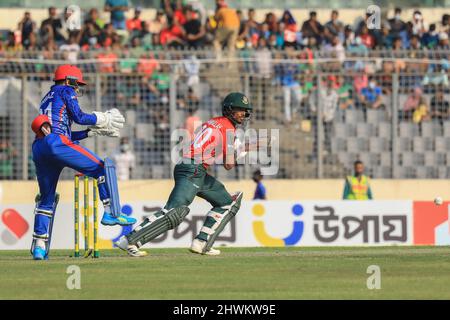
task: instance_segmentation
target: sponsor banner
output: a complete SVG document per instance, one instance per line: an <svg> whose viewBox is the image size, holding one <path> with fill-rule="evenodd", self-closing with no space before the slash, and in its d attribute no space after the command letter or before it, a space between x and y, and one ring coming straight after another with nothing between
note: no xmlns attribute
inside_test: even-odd
<svg viewBox="0 0 450 320"><path fill-rule="evenodd" d="M448 205L437 207L430 202L392 201L244 201L238 214L229 224L218 238L216 244L228 246L336 246L381 245L444 244L448 244L449 233L448 222ZM0 205L0 250L9 249L29 249L31 241L34 216L34 206L19 204L6 206ZM187 247L200 230L206 214L211 206L205 201L196 201L190 207L190 213L179 227L164 234L150 242L146 247ZM57 211L51 248L60 249L72 249L74 245L73 204L61 203ZM140 201L123 204L122 212L137 218L139 223L147 216L161 208L163 201ZM100 225L100 249L113 248L113 243L122 235L131 231L131 227L108 227ZM84 248L83 235L83 215L80 209L80 248ZM100 219L104 209L100 208ZM91 232L93 227L91 215Z"/></svg>
<svg viewBox="0 0 450 320"><path fill-rule="evenodd" d="M450 202L445 202L441 205L437 206L433 202L415 201L413 205L413 210L414 214L413 218L414 222L414 244L419 245L450 245Z"/></svg>

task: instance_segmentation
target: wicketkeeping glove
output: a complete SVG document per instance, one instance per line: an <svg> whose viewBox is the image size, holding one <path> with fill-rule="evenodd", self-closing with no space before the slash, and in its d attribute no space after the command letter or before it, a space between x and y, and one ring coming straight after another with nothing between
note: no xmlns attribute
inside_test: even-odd
<svg viewBox="0 0 450 320"><path fill-rule="evenodd" d="M96 115L97 119L96 126L95 124L94 128L117 129L123 128L125 121L125 119L118 109L114 108L103 113L104 112L92 112Z"/></svg>

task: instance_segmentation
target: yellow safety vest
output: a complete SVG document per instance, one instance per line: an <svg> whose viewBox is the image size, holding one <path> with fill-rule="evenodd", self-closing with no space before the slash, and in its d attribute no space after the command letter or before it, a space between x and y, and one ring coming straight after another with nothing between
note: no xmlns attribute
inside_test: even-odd
<svg viewBox="0 0 450 320"><path fill-rule="evenodd" d="M348 175L347 180L350 185L350 192L347 197L348 200L368 200L369 179L364 175L362 175L360 180L358 180L358 178L354 176L349 176Z"/></svg>

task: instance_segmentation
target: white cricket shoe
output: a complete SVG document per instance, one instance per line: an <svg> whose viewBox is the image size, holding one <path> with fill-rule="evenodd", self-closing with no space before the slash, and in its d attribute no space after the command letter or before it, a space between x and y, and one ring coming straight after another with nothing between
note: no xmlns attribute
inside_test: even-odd
<svg viewBox="0 0 450 320"><path fill-rule="evenodd" d="M205 255L220 255L221 251L213 248L211 248L208 250L209 251L203 252L204 247L206 246L206 242L198 239L194 239L192 242L190 249L191 252L194 253Z"/></svg>
<svg viewBox="0 0 450 320"><path fill-rule="evenodd" d="M145 251L139 250L139 248L135 245L131 245L128 243L128 239L124 236L122 236L116 243L115 241L115 245L122 250L127 251L128 255L132 256L133 257L143 257L148 255L149 254Z"/></svg>
<svg viewBox="0 0 450 320"><path fill-rule="evenodd" d="M129 256L136 257L143 257L148 255L149 254L145 251L139 250L139 248L135 245L129 245L127 249L127 252Z"/></svg>

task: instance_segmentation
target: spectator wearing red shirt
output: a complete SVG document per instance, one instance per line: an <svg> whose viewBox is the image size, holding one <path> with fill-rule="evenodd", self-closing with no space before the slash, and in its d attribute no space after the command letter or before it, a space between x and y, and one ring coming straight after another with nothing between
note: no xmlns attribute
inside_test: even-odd
<svg viewBox="0 0 450 320"><path fill-rule="evenodd" d="M142 11L140 7L136 7L134 13L134 17L126 21L126 25L127 29L130 33L132 36L135 32L139 32L138 33L142 30L143 21L140 18L141 11Z"/></svg>
<svg viewBox="0 0 450 320"><path fill-rule="evenodd" d="M375 44L375 40L374 36L369 33L369 30L366 25L363 25L361 29L361 32L359 36L361 38L362 42L367 48L372 49L374 48Z"/></svg>
<svg viewBox="0 0 450 320"><path fill-rule="evenodd" d="M160 41L161 45L173 46L182 45L184 44L184 41L182 40L184 31L183 29L175 19L173 21L168 27L161 31L160 36Z"/></svg>
<svg viewBox="0 0 450 320"><path fill-rule="evenodd" d="M178 22L180 25L184 25L185 24L187 20L184 7L183 6L181 1L177 1L176 6L176 8L174 12L174 20Z"/></svg>
<svg viewBox="0 0 450 320"><path fill-rule="evenodd" d="M297 26L296 22L294 18L289 10L285 10L281 19L280 22L284 24L284 35L283 33L284 41L284 46L289 47L289 46L294 47L296 47L297 43Z"/></svg>

